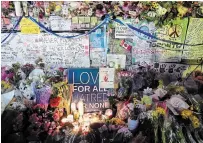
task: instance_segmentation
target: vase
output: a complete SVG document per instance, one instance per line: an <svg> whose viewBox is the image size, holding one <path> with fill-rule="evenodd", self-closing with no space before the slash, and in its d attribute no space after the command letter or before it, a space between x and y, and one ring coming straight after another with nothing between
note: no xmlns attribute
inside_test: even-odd
<svg viewBox="0 0 203 143"><path fill-rule="evenodd" d="M128 129L132 131L136 129L137 128L139 123L138 120L131 120L129 117L128 120Z"/></svg>

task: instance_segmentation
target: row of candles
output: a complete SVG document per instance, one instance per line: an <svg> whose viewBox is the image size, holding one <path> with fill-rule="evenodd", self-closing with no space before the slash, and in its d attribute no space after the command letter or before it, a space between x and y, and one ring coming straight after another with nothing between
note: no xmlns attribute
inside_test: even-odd
<svg viewBox="0 0 203 143"><path fill-rule="evenodd" d="M77 104L77 110L76 107L76 103L71 103L71 114L68 115L67 118L63 118L61 121L62 123L66 123L68 122L72 123L74 127L73 130L74 132L78 132L81 128L82 130L82 132L85 133L89 132L90 128L90 124L98 122L102 122L106 119L108 119L112 117L112 111L111 109L107 109L104 116L101 112L89 113L84 113L84 104L82 100L80 100Z"/></svg>

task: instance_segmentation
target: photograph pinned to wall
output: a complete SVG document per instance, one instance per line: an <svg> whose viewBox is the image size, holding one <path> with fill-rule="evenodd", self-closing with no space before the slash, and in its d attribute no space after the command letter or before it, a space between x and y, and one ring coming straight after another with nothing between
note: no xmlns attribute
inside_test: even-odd
<svg viewBox="0 0 203 143"><path fill-rule="evenodd" d="M119 69L117 68L125 69L126 63L126 55L123 55L119 54L121 55L117 54L107 54L107 64L109 67Z"/></svg>
<svg viewBox="0 0 203 143"><path fill-rule="evenodd" d="M115 86L114 81L115 81L114 77L115 79L115 68L99 68L99 88L114 88Z"/></svg>

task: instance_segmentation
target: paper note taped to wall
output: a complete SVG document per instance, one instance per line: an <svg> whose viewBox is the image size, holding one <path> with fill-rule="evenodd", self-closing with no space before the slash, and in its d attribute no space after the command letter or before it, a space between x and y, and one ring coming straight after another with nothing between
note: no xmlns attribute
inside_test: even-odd
<svg viewBox="0 0 203 143"><path fill-rule="evenodd" d="M99 88L114 88L114 84L115 70L114 68L100 68L99 71Z"/></svg>
<svg viewBox="0 0 203 143"><path fill-rule="evenodd" d="M40 33L40 29L39 26L38 26L33 22L29 19L25 18L22 18L21 23L20 21L20 25L21 33L26 34L39 34Z"/></svg>
<svg viewBox="0 0 203 143"><path fill-rule="evenodd" d="M121 55L115 54L107 54L107 65L110 67L119 68L119 67L123 69L125 68L126 62L126 55L119 54Z"/></svg>

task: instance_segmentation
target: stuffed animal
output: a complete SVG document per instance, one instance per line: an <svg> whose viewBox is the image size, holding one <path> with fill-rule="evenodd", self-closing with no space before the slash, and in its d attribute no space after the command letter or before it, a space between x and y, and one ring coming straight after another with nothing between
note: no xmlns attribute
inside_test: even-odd
<svg viewBox="0 0 203 143"><path fill-rule="evenodd" d="M17 95L22 96L22 98L24 98L30 100L35 99L35 95L32 89L31 85L30 85L25 81L27 80L21 80L18 88L20 92L21 93Z"/></svg>

